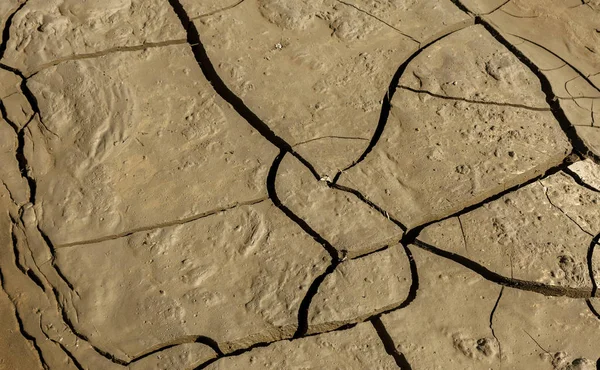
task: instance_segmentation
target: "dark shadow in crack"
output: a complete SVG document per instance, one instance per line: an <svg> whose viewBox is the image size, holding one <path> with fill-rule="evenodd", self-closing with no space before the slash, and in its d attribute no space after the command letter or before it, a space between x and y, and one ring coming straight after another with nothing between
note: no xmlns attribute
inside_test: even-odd
<svg viewBox="0 0 600 370"><path fill-rule="evenodd" d="M600 234L597 234L592 240L588 249L587 259L588 269L589 274L592 284L592 290L591 297L596 297L598 292L598 284L596 280L593 263L593 259L596 248L596 246L600 244ZM593 314L600 320L600 313L594 306L591 299L587 299L586 302L588 307Z"/></svg>
<svg viewBox="0 0 600 370"><path fill-rule="evenodd" d="M336 184L342 173L349 170L363 161L378 143L385 129L389 116L391 108L391 102L400 80L410 63L425 50L432 45L452 34L472 25L468 23L462 27L455 29L436 38L417 50L406 59L399 67L393 76L386 92L382 100L379 120L368 145L364 152L353 163L337 173L332 180L332 184Z"/></svg>
<svg viewBox="0 0 600 370"><path fill-rule="evenodd" d="M453 261L461 265L478 274L484 278L492 282L503 286L520 290L529 291L548 296L562 296L581 299L593 297L591 289L585 289L548 285L543 283L521 280L522 279L509 278L492 271L480 264L461 255L442 249L417 239L412 244L418 247L436 255Z"/></svg>
<svg viewBox="0 0 600 370"><path fill-rule="evenodd" d="M12 21L15 15L26 5L27 1L26 1L19 5L19 6L6 20L3 31L2 32L2 38L0 44L0 61L4 56L4 54L6 50L8 41L10 37L10 28L12 24Z"/></svg>
<svg viewBox="0 0 600 370"><path fill-rule="evenodd" d="M376 317L371 320L371 322L381 340L383 344L387 354L393 357L398 367L402 370L413 370L405 355L397 350L392 338L388 332L380 318L381 317Z"/></svg>
<svg viewBox="0 0 600 370"><path fill-rule="evenodd" d="M308 168L317 180L320 176L309 162L293 150L290 144L280 137L249 108L225 83L220 77L215 69L201 40L199 33L192 20L186 12L179 0L170 0L168 1L187 33L187 41L191 48L195 58L206 79L210 82L217 94L232 106L235 111L242 117L267 140L277 147L281 150L290 153L298 159L302 164Z"/></svg>

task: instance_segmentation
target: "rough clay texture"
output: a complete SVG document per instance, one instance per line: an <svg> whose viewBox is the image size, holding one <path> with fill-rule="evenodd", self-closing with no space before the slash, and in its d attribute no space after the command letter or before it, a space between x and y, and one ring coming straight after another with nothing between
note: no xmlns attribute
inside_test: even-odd
<svg viewBox="0 0 600 370"><path fill-rule="evenodd" d="M277 194L282 204L308 223L317 232L335 247L340 257L350 258L380 249L390 243L395 244L402 236L402 230L381 214L364 203L353 194L329 188L325 181L315 179L308 170L296 159L290 156L286 156L280 165L276 181Z"/></svg>
<svg viewBox="0 0 600 370"><path fill-rule="evenodd" d="M548 168L560 163L572 148L549 110L531 110L526 107L544 107L545 103L535 76L479 25L455 33L426 49L411 62L400 80L399 88L394 95L389 119L379 143L362 162L342 174L339 183L357 189L376 204L383 205L390 215L412 228L443 217L544 172ZM479 101L505 104L520 102L524 107L479 103ZM429 92L436 96L410 91L401 86Z"/></svg>
<svg viewBox="0 0 600 370"><path fill-rule="evenodd" d="M421 240L453 253L462 255L505 277L538 282L551 285L591 291L592 285L588 269L588 252L593 239L600 234L600 192L591 190L579 185L567 174L560 172L510 193L471 212L427 227L421 233ZM600 167L593 164L594 173L599 173ZM600 269L600 264L594 264L593 269Z"/></svg>
<svg viewBox="0 0 600 370"><path fill-rule="evenodd" d="M418 29L420 34L413 36L423 40L443 30L445 26L465 20L466 16L445 1L413 1L403 5L384 4L377 12L388 13L394 12L396 20L382 21L367 11L376 4L370 1L343 2L332 0L305 1L247 0L234 8L213 17L196 20L201 39L219 74L231 89L270 126L275 133L293 145L310 140L331 136L349 138L370 138L379 118L381 105L392 77L403 60L418 47L419 43L399 31ZM338 139L315 142L312 147L301 147L297 150L313 163L320 175L333 176L339 170L351 164L368 145L362 140ZM319 154L329 146L345 152L345 156L335 157ZM430 17L442 19L434 24L424 28L421 22Z"/></svg>
<svg viewBox="0 0 600 370"><path fill-rule="evenodd" d="M406 253L401 245L394 245L386 250L372 254L360 259L346 261L341 263L334 272L328 275L313 299L308 316L309 332L319 332L331 330L357 320L362 320L379 313L398 307L407 299L412 283L411 271Z"/></svg>
<svg viewBox="0 0 600 370"><path fill-rule="evenodd" d="M107 0L0 0L0 370L364 369L475 370L598 370L600 366L600 83L600 3L596 0L315 0Z"/></svg>
<svg viewBox="0 0 600 370"><path fill-rule="evenodd" d="M387 355L381 342L372 326L367 323L362 323L350 329L343 331L323 334L300 339L289 342L278 342L266 348L259 348L234 357L224 358L206 368L212 370L241 369L255 370L267 369L367 369L389 370L398 368L391 357Z"/></svg>

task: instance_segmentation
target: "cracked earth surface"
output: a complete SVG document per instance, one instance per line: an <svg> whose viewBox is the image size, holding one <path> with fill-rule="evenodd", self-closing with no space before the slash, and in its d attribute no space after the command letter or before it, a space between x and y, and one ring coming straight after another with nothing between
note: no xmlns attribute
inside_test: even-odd
<svg viewBox="0 0 600 370"><path fill-rule="evenodd" d="M600 370L600 2L596 0L114 0L91 2L72 0L1 0L0 13L0 369L136 369L500 369Z"/></svg>

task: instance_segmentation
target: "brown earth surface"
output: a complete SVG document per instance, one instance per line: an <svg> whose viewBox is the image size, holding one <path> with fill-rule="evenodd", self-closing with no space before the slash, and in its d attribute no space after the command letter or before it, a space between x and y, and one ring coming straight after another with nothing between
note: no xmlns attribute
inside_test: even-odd
<svg viewBox="0 0 600 370"><path fill-rule="evenodd" d="M1 0L0 13L0 370L239 369L600 370L600 0L117 0Z"/></svg>

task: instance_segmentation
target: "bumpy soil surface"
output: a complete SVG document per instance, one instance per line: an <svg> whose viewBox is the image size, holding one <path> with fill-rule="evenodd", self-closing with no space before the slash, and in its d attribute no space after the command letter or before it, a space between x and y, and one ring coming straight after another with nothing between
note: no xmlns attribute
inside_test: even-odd
<svg viewBox="0 0 600 370"><path fill-rule="evenodd" d="M245 369L600 370L600 62L600 0L0 0L0 370Z"/></svg>

